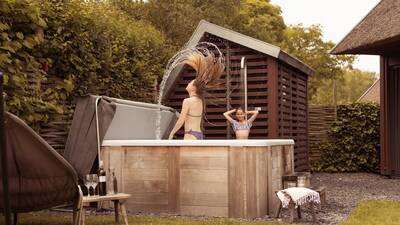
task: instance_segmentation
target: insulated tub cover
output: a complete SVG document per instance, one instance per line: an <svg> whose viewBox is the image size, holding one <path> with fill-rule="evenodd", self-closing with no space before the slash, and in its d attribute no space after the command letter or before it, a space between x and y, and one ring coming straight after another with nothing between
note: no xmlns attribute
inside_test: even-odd
<svg viewBox="0 0 400 225"><path fill-rule="evenodd" d="M104 140L144 140L155 139L157 113L159 108L157 104L153 104L117 99L109 99L116 104L116 111L113 119L105 135ZM161 115L161 121L160 126L162 138L167 138L177 119L176 111L171 108L162 106L160 107Z"/></svg>

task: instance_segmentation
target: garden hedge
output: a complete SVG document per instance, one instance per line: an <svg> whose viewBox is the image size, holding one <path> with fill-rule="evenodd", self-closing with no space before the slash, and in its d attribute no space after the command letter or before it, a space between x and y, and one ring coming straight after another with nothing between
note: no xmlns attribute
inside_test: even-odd
<svg viewBox="0 0 400 225"><path fill-rule="evenodd" d="M68 114L76 96L84 95L89 93L106 95L114 97L151 102L155 96L154 85L163 73L163 66L172 53L172 49L166 42L165 37L150 24L144 21L135 21L118 9L105 2L72 0L68 1L54 0L5 0L0 2L0 69L5 75L5 89L8 96L7 103L8 110L20 116L31 125L35 125L45 122L51 115Z"/></svg>
<svg viewBox="0 0 400 225"><path fill-rule="evenodd" d="M379 105L372 103L353 103L355 104L337 106L337 119L328 132L328 140L324 143L320 143L321 159L311 166L314 171L339 172L372 172L376 171L378 164L377 146L379 145Z"/></svg>

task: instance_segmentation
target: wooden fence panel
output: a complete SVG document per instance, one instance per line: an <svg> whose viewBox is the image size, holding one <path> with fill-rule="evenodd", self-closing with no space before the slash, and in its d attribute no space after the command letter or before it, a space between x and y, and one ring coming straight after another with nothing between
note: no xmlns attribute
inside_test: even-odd
<svg viewBox="0 0 400 225"><path fill-rule="evenodd" d="M309 136L310 145L309 149L310 159L311 162L316 161L320 158L321 154L318 148L319 143L326 140L328 131L336 119L336 114L334 106L329 106L309 105Z"/></svg>

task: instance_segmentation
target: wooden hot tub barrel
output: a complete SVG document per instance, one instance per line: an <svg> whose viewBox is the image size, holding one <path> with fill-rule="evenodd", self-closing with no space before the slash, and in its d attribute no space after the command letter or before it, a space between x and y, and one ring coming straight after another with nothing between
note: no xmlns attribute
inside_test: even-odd
<svg viewBox="0 0 400 225"><path fill-rule="evenodd" d="M126 204L129 212L158 213L162 212L175 213L182 215L200 215L224 217L249 218L255 218L274 214L278 200L273 192L282 188L282 175L294 173L293 150L294 144L293 140L212 140L194 141L172 140L131 140L129 141L104 141L102 148L102 158L106 168L115 168L117 178L119 183L120 191L133 195Z"/></svg>

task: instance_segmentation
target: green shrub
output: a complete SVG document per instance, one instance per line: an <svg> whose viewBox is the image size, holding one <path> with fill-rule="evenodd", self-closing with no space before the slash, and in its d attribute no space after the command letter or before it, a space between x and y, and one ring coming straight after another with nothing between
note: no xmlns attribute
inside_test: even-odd
<svg viewBox="0 0 400 225"><path fill-rule="evenodd" d="M4 78L5 88L7 95L7 109L25 119L29 124L34 124L40 121L46 121L48 118L48 113L55 112L60 112L60 108L50 102L46 102L41 98L40 81L46 79L45 74L42 68L43 59L35 57L34 52L38 50L38 47L43 40L40 32L47 27L45 20L40 16L40 6L33 1L27 1L23 0L17 1L6 0L0 2L0 70L5 74Z"/></svg>
<svg viewBox="0 0 400 225"><path fill-rule="evenodd" d="M148 22L134 20L120 10L104 1L94 1L72 0L68 1L52 0L5 0L0 2L0 71L4 71L6 80L5 88L8 95L7 106L10 111L20 116L31 125L39 124L46 121L49 117L61 114L70 114L69 108L75 101L75 97L91 93L121 98L151 102L154 98L154 83L162 77L164 64L171 55L171 47L166 44L165 37Z"/></svg>
<svg viewBox="0 0 400 225"><path fill-rule="evenodd" d="M378 165L378 161L376 147L379 143L379 106L372 103L356 103L348 105L342 105L337 108L337 120L331 127L328 133L328 140L320 145L321 156L320 160L313 165L313 171L339 172L358 172L362 171L367 172L375 172Z"/></svg>
<svg viewBox="0 0 400 225"><path fill-rule="evenodd" d="M77 0L67 3L49 3L42 7L48 24L46 32L47 40L42 43L42 56L52 59L49 74L73 81L74 86L73 91L74 95L83 95L89 93L97 94L102 92L111 96L132 99L140 98L150 101L152 98L154 82L162 75L164 63L170 55L163 35L148 23L141 21L135 21L131 19L118 9L105 3L86 3L82 1Z"/></svg>

